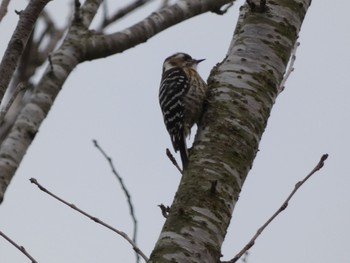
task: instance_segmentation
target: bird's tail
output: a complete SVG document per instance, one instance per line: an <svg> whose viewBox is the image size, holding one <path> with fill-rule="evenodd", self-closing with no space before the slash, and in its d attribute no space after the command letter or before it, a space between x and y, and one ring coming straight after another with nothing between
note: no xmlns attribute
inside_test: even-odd
<svg viewBox="0 0 350 263"><path fill-rule="evenodd" d="M180 136L182 137L178 146L179 146L180 156L181 156L182 166L183 170L184 170L187 164L188 160L188 151L186 141L186 137L184 136Z"/></svg>

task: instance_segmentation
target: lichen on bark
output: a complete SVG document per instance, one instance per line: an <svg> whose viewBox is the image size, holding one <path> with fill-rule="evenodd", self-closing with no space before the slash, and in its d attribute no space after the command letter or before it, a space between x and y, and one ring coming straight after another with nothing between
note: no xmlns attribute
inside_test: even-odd
<svg viewBox="0 0 350 263"><path fill-rule="evenodd" d="M279 87L284 75L288 61L310 1L305 1L301 4L294 1L283 0L268 2L264 12L253 12L247 4L241 8L239 18L231 44L224 60L213 68L208 80L209 94L202 118L190 153L188 165L184 171L180 184L158 242L150 258L150 262L199 262L219 262L221 254L220 249L228 228L233 210L244 182L256 156L262 135L266 127L269 116L275 101L279 93ZM189 235L191 229L196 229L196 233ZM185 245L189 241L191 246ZM183 242L178 240L187 240Z"/></svg>

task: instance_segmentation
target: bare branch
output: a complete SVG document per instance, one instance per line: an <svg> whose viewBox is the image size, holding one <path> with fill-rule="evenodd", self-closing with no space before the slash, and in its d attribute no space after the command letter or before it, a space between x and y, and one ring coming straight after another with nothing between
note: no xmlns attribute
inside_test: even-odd
<svg viewBox="0 0 350 263"><path fill-rule="evenodd" d="M55 25L49 14L44 10L43 10L39 18L45 22L45 28L41 31L39 35L35 40L33 39L32 47L30 51L30 67L34 69L34 70L31 70L32 74L34 73L36 68L42 65L46 60L49 54L53 51L56 46L58 42L62 37L68 26L68 25L59 30ZM47 40L46 42L43 40Z"/></svg>
<svg viewBox="0 0 350 263"><path fill-rule="evenodd" d="M206 1L182 0L168 7L153 13L141 21L119 32L107 35L103 34L96 34L92 36L86 46L86 53L83 61L96 59L122 52L130 48L147 41L160 32L166 29L190 18L206 12L213 12L220 9L221 7L235 1L233 0L210 0Z"/></svg>
<svg viewBox="0 0 350 263"><path fill-rule="evenodd" d="M56 28L49 15L43 10L39 18L45 22L46 26L39 35L37 40L34 39L35 26L33 29L21 56L14 74L2 100L0 106L0 145L12 127L20 111L30 96L29 87L33 87L30 83L30 79L35 73L38 67L42 65L46 61L49 54L53 49L64 32ZM45 43L44 41L45 38L49 41ZM41 47L42 42L46 44L42 47ZM50 56L49 61L50 63Z"/></svg>
<svg viewBox="0 0 350 263"><path fill-rule="evenodd" d="M104 1L102 0L85 0L83 4L79 8L82 25L86 27L86 28L90 28L89 27L97 12L97 11L102 3ZM74 0L77 1L79 0Z"/></svg>
<svg viewBox="0 0 350 263"><path fill-rule="evenodd" d="M46 47L42 47L41 56L42 57L46 57L49 53L53 51L53 50L57 44L57 43L61 38L63 34L66 30L68 28L68 24L64 26L64 27L60 29L56 27L53 20L51 18L50 14L49 14L44 10L43 10L40 16L41 19L43 19L46 25L46 29L43 32L41 37L40 39L40 36L38 41L37 42L36 40L38 48L41 44L41 39L43 39L46 35L49 38Z"/></svg>
<svg viewBox="0 0 350 263"><path fill-rule="evenodd" d="M40 18L42 18L48 26L50 26L48 25L54 26L54 21L51 19L51 15L49 13L44 10L43 10L40 16Z"/></svg>
<svg viewBox="0 0 350 263"><path fill-rule="evenodd" d="M3 200L5 191L11 180L23 157L26 150L33 140L43 120L47 115L56 97L67 77L78 64L82 55L82 46L85 41L81 41L82 38L87 36L88 28L92 20L95 15L102 0L86 0L80 8L82 19L81 23L77 25L71 24L69 29L61 46L57 51L52 53L52 65L48 66L41 79L35 88L36 92L29 98L28 102L23 106L14 123L13 127L3 141L0 148L0 204ZM39 0L34 0L29 3L33 3ZM52 67L54 70L54 74L52 74ZM17 136L12 136L14 132Z"/></svg>
<svg viewBox="0 0 350 263"><path fill-rule="evenodd" d="M160 207L162 214L164 218L167 218L170 211L170 207L168 206L163 205L165 204L161 204L157 206Z"/></svg>
<svg viewBox="0 0 350 263"><path fill-rule="evenodd" d="M256 240L270 223L283 211L287 208L288 204L291 199L302 185L314 174L324 166L324 161L328 158L328 154L323 154L318 163L308 175L302 180L296 183L296 184L293 190L289 195L280 208L257 230L257 232L241 251L232 259L228 261L222 262L223 263L235 263L240 258L254 245Z"/></svg>
<svg viewBox="0 0 350 263"><path fill-rule="evenodd" d="M58 30L57 29L54 31L49 33L49 41L45 47L40 51L40 57L44 58L48 56L54 49L56 46L58 42L62 37L65 30L66 29Z"/></svg>
<svg viewBox="0 0 350 263"><path fill-rule="evenodd" d="M137 254L138 253L147 263L148 259L147 256L139 249L134 241L125 233L124 232L117 229L97 218L89 214L71 203L69 203L58 196L54 194L41 185L35 178L30 178L30 182L34 184L42 191L49 195L55 199L68 206L74 210L89 218L93 221L107 228L116 233L122 237L130 243Z"/></svg>
<svg viewBox="0 0 350 263"><path fill-rule="evenodd" d="M1 22L3 18L4 18L7 13L8 9L8 6L10 2L10 0L2 0L0 7L0 22Z"/></svg>
<svg viewBox="0 0 350 263"><path fill-rule="evenodd" d="M11 94L17 85L22 82L26 85L39 67L46 61L49 54L55 47L57 43L61 38L63 34L63 30L58 30L55 26L49 15L44 10L41 14L39 19L44 20L46 26L39 34L38 38L34 40L34 34L35 28L33 29L29 39L22 54L15 72L11 80L10 85L7 89L4 98L5 101L6 94ZM42 41L46 39L49 41Z"/></svg>
<svg viewBox="0 0 350 263"><path fill-rule="evenodd" d="M127 188L124 183L122 178L118 173L115 168L111 157L107 155L105 151L101 148L97 141L98 140L93 140L94 145L101 153L107 161L108 162L113 174L117 177L118 180L127 199L128 204L129 208L130 214L132 218L134 226L133 236L133 240L136 244L137 234L137 227L138 225L134 210L134 208L131 200L131 196ZM137 252L137 262L139 262L139 258Z"/></svg>
<svg viewBox="0 0 350 263"><path fill-rule="evenodd" d="M7 88L10 82L12 76L16 68L21 55L25 47L33 29L34 25L40 14L42 10L50 0L31 0L28 4L25 10L20 12L20 18L16 28L12 36L4 55L0 65L0 99L1 101Z"/></svg>
<svg viewBox="0 0 350 263"><path fill-rule="evenodd" d="M25 83L26 85L28 82L30 77L34 74L36 67L36 65L32 65L33 58L37 56L37 52L35 49L34 38L34 34L35 28L33 28L29 38L20 58L16 69L9 86L5 94L8 92L12 92L13 89L21 82Z"/></svg>
<svg viewBox="0 0 350 263"><path fill-rule="evenodd" d="M37 263L37 261L28 253L24 247L19 245L9 237L6 235L1 231L0 232L0 236L1 236L5 239L20 251L27 257L31 260L32 263Z"/></svg>
<svg viewBox="0 0 350 263"><path fill-rule="evenodd" d="M91 22L96 13L99 6L103 0L86 0L80 8L82 20L82 24L77 25L71 24L69 29L61 45L57 51L53 52L51 57L52 65L47 67L41 79L35 88L35 91L28 102L21 111L8 135L4 140L0 149L0 204L2 201L6 190L25 153L32 141L42 122L46 117L65 81L69 75L78 64L87 60L91 60L122 52L146 41L163 30L194 16L216 9L234 0L209 0L205 1L195 0L182 0L173 5L152 14L140 22L120 32L109 35L98 34L88 30ZM52 74L52 67L55 74ZM14 132L16 135L12 136Z"/></svg>
<svg viewBox="0 0 350 263"><path fill-rule="evenodd" d="M140 7L141 7L147 3L151 2L153 0L135 0L135 1L122 8L118 10L110 17L108 17L106 10L105 8L105 15L104 19L99 27L99 29L97 30L101 31L109 25L113 23L127 15L134 11Z"/></svg>

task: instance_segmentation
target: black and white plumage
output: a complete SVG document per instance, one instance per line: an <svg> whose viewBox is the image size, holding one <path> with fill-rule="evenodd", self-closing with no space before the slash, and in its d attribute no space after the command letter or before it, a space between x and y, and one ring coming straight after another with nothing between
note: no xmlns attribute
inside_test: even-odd
<svg viewBox="0 0 350 263"><path fill-rule="evenodd" d="M165 124L170 136L175 152L180 151L183 168L186 165L188 156L186 141L187 136L189 136L192 126L199 121L203 110L203 106L207 91L207 85L200 76L197 71L197 64L204 60L204 59L197 60L184 53L177 53L165 59L163 66L162 78L159 93L159 100Z"/></svg>

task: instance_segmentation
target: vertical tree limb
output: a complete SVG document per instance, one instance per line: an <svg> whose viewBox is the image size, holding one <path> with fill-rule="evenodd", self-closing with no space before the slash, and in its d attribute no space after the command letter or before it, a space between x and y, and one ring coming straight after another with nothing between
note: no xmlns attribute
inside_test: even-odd
<svg viewBox="0 0 350 263"><path fill-rule="evenodd" d="M190 151L188 165L184 171L179 187L157 243L150 257L149 263L161 262L166 263L184 262L201 263L215 263L220 261L221 247L236 203L241 189L257 153L259 144L273 105L278 94L278 88L287 66L292 49L311 1L307 0L296 2L292 0L277 0L266 4L267 12L253 12L246 4L241 9L237 26L230 46L226 58L212 70L208 81L209 93L208 102L203 114L193 146ZM215 191L211 190L215 181Z"/></svg>

